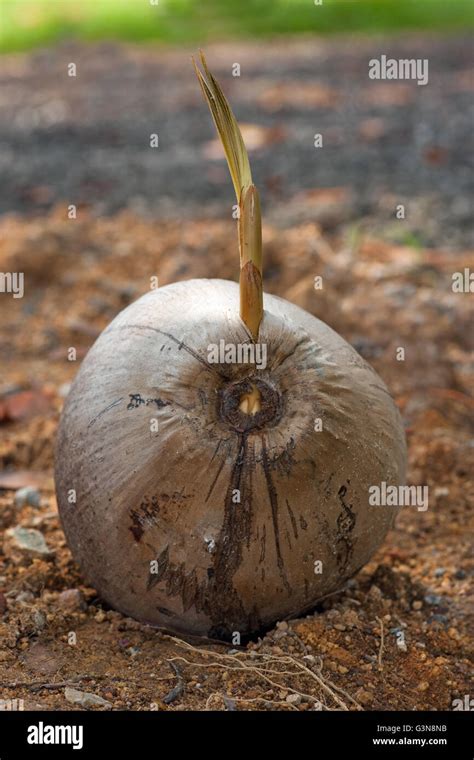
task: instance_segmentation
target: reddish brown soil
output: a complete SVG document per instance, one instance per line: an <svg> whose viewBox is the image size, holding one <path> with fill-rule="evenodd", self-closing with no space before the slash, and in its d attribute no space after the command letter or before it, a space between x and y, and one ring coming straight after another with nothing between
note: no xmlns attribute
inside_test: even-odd
<svg viewBox="0 0 474 760"><path fill-rule="evenodd" d="M267 289L297 303L328 322L354 345L382 376L400 407L406 426L410 455L409 484L429 485L429 509L405 508L377 556L344 589L323 601L312 615L277 626L263 638L233 650L227 645L180 641L109 610L83 582L68 549L58 521L52 476L54 434L66 389L91 342L118 311L149 287L149 277L158 274L161 284L202 275L235 279L237 259L234 224L222 221L150 222L126 212L107 219L95 219L84 211L76 221L68 221L64 205L42 219L8 216L0 222L0 270L25 272L25 298L0 295L0 347L2 362L0 393L0 523L4 539L0 557L0 687L2 698L23 698L26 709L75 709L65 698L66 685L104 697L115 710L265 709L452 709L452 700L473 692L470 680L472 649L467 620L472 612L473 472L470 321L472 330L472 295L452 293L451 274L469 265L469 253L397 246L362 236L356 241L339 228L338 237L328 237L313 223L298 224L286 232L266 226L264 234ZM44 560L18 551L8 530L16 525L41 530L52 553ZM31 483L40 487L41 507L14 506L15 488ZM61 593L68 589L80 589L85 601L71 610ZM314 291L314 276L324 275L324 290ZM78 362L67 362L67 349L77 348ZM397 361L396 348L405 348L405 361ZM5 480L7 472L17 472L16 483ZM338 215L338 194L330 201Z"/></svg>

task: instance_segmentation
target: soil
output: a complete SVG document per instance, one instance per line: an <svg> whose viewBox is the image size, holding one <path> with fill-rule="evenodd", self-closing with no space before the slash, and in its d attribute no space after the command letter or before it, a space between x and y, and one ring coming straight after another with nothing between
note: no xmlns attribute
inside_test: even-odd
<svg viewBox="0 0 474 760"><path fill-rule="evenodd" d="M408 484L429 486L429 508L405 507L380 550L358 575L300 620L281 621L249 642L233 645L181 639L147 627L111 609L83 581L69 551L59 523L53 487L53 447L60 410L78 365L97 335L119 311L150 287L150 277L158 276L160 285L192 277L237 278L238 257L230 187L222 160L196 153L193 141L211 136L207 112L201 107L194 80L183 72L182 54L122 46L57 48L9 59L5 74L17 94L1 109L11 117L22 113L32 144L22 139L21 122L10 133L9 172L16 182L0 222L0 271L25 273L25 297L0 293L0 527L3 539L0 555L0 685L2 698L24 699L24 709L203 710L443 710L472 692L473 535L472 294L452 292L452 274L473 265L464 200L462 141L469 122L458 107L446 121L439 103L461 102L465 92L465 40L420 40L417 50L432 50L436 83L429 94L409 98L399 90L399 103L371 105L368 113L353 115L353 130L363 117L384 121L365 130L377 144L352 160L376 173L365 181L374 197L384 180L395 198L408 186L416 210L443 206L443 219L429 217L421 241L393 239L394 218L375 201L361 218L359 186L341 164L320 169L327 183L305 172L301 153L289 145L278 155L274 199L267 182L264 239L266 291L288 298L330 324L367 359L386 382L402 413L409 446ZM237 47L253 74L241 90L244 116L260 123L261 106L272 129L281 98L288 98L284 128L302 134L291 76L302 83L315 73L328 90L314 107L328 125L349 118L331 106L342 68L373 53L375 42L339 43L339 56L328 52L330 43L300 42L270 47L266 58L258 45ZM156 114L156 103L145 95L147 82L170 89L161 124L173 124L173 148L156 176L153 163L133 172L138 153L123 143L151 130L146 114ZM449 144L443 157L421 172L410 166L422 148L408 136L406 156L391 141L408 114L416 124L421 108L433 133ZM108 126L114 125L121 156L101 157L94 169L94 181L108 174L108 186L83 188L83 152L102 138L112 151ZM54 97L67 103L63 122L44 127L24 114ZM71 48L90 74L66 85L42 74L70 58ZM264 176L275 155L266 132L254 175ZM225 59L234 61L234 49L215 45L206 52L218 75ZM16 527L38 530L47 546L22 548ZM32 485L41 505L22 504L17 489ZM219 186L229 186L228 200L209 208L206 199L220 197ZM386 176L392 153L407 167ZM83 696L71 696L71 688L103 698L95 707ZM134 181L144 201L141 208L130 201ZM78 201L78 219L68 219L68 203ZM239 86L228 92L239 113ZM116 122L119 79L123 119ZM372 148L379 155L380 175L370 159ZM178 177L176 151L185 156ZM313 287L316 276L324 278L321 291ZM162 204L164 187L171 200ZM342 152L354 151L342 141Z"/></svg>

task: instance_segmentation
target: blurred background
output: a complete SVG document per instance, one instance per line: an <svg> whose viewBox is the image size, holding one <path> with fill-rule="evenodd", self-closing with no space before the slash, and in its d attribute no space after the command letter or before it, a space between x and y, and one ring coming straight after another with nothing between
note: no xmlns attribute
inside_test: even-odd
<svg viewBox="0 0 474 760"><path fill-rule="evenodd" d="M453 274L473 271L472 231L473 159L472 0L324 0L321 6L310 0L158 0L0 0L0 273L23 273L25 297L16 299L4 287L0 292L0 530L21 526L34 529L41 556L14 534L0 551L0 639L10 642L0 657L0 680L24 682L40 673L83 682L86 673L100 674L92 687L119 709L149 709L150 701L166 694L170 670L162 655L180 655L178 646L106 609L75 568L58 521L53 486L53 449L60 410L78 366L93 341L120 310L149 289L151 276L163 284L193 277L239 278L233 185L190 61L202 47L240 122L262 201L265 289L300 305L338 330L382 376L402 413L409 445L409 484L429 485L430 505L428 511L403 510L396 527L375 558L342 593L327 600L287 636L282 628L254 646L275 655L311 652L330 670L332 681L366 709L450 709L452 699L469 693L467 617L472 610L473 453L473 293L452 291ZM379 57L428 60L430 81L423 87L412 80L371 80L368 61ZM202 709L230 687L206 663L207 681L186 671L186 693L169 709ZM268 684L232 674L232 698L252 709L273 709ZM31 694L26 686L1 695L26 698L26 709L68 709L61 688ZM64 617L71 598L77 602L78 647L69 647L60 639L72 623ZM377 667L381 620L385 626L384 670ZM395 637L406 628L408 647L398 648ZM34 488L29 502L15 494L23 487ZM302 680L302 693L314 692L315 683ZM314 290L314 277L323 276L323 290ZM78 360L67 360L72 346ZM135 682L130 681L131 655Z"/></svg>
<svg viewBox="0 0 474 760"><path fill-rule="evenodd" d="M472 109L469 33L474 17L470 0L348 0L326 0L319 6L311 0L246 0L237 4L216 0L198 4L189 0L93 0L1 0L2 98L0 105L3 184L0 189L0 211L42 211L60 201L92 206L95 214L112 213L123 207L168 218L198 213L222 217L232 203L232 189L196 84L190 58L203 45L238 115L252 156L255 175L263 191L267 219L286 225L295 218L320 220L326 225L348 222L373 224L392 240L423 245L462 245L473 241L469 231L471 179ZM368 61L383 54L396 58L429 58L429 86L418 86L415 82L368 80ZM410 202L410 212L402 225L393 222L395 202ZM323 134L324 150L314 149L314 134ZM151 133L158 133L159 149L149 149ZM79 68L76 78L67 76L69 61ZM240 76L233 76L233 64L240 64Z"/></svg>

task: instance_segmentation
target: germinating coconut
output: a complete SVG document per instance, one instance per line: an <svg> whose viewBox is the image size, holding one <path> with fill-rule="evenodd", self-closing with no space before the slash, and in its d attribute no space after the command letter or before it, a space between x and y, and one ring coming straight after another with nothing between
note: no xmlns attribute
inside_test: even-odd
<svg viewBox="0 0 474 760"><path fill-rule="evenodd" d="M197 73L225 149L239 204L240 283L211 279L180 282L151 291L120 313L98 338L82 364L63 410L56 451L56 485L60 514L69 545L87 579L110 605L137 619L173 631L223 639L250 633L312 608L319 599L337 589L372 557L392 524L396 509L369 504L369 487L382 483L397 486L405 481L406 445L400 415L382 380L357 352L326 324L284 299L262 293L261 226L259 202L239 129L223 93L202 59L204 70Z"/></svg>

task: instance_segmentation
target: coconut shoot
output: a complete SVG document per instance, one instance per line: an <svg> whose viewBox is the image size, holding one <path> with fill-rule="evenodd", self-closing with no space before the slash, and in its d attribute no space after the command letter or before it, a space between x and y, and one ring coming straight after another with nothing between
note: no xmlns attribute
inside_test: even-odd
<svg viewBox="0 0 474 760"><path fill-rule="evenodd" d="M263 315L262 256L262 227L259 194L252 180L251 171L248 156L237 121L218 83L209 70L203 52L201 58L204 75L193 60L196 73L205 99L209 106L215 125L223 146L234 187L239 208L239 227L240 277L239 281L240 295L240 315L254 340L257 341L259 328Z"/></svg>

